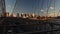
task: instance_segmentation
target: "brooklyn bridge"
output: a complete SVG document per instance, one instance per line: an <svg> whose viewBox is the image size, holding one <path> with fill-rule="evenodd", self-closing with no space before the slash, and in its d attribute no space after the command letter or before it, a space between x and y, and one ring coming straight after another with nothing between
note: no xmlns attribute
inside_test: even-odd
<svg viewBox="0 0 60 34"><path fill-rule="evenodd" d="M55 3L56 1L55 0L46 0L46 6L47 6L46 14L44 14L44 10L43 10L44 8L43 7L44 7L44 0L34 0L32 1L33 2L33 5L31 5L32 7L31 7L32 11L30 12L23 11L24 9L25 8L25 10L29 10L30 11L30 9L26 9L27 7L29 7L28 5L26 8L25 7L24 8L21 8L20 6L22 5L20 5L21 3L18 2L21 2L22 0L15 0L15 3L12 12L10 13L10 12L7 12L7 10L6 10L6 1L5 0L0 0L0 34L60 34L60 16L59 16L60 9L58 13L57 16L55 15ZM51 16L49 15L49 11L53 11L53 16ZM28 0L26 2L29 1L27 4L31 4L29 3L30 2L30 0ZM41 2L41 7L39 7L39 5L40 4L39 1ZM36 7L36 5L35 4L37 4L38 5L38 7ZM38 8L38 11L36 11L36 8ZM50 7L50 6L53 6L53 7ZM37 12L37 15L36 12ZM39 8L41 8L39 9ZM49 9L49 8L51 8ZM22 10L20 11L20 10ZM24 0L23 0L24 1ZM23 4L23 3L22 3ZM25 5L25 4L24 4ZM20 8L19 8L20 7Z"/></svg>

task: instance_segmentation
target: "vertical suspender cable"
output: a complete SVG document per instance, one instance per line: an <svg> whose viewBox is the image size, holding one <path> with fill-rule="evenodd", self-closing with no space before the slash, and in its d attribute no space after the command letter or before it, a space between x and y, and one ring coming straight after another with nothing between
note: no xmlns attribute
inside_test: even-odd
<svg viewBox="0 0 60 34"><path fill-rule="evenodd" d="M34 17L36 6L35 7L36 0L33 1L32 9L33 13L32 11L32 16Z"/></svg>
<svg viewBox="0 0 60 34"><path fill-rule="evenodd" d="M40 11L40 13L42 9L43 11L43 8L44 0L41 0L41 6ZM44 13L42 13L42 14L43 14Z"/></svg>
<svg viewBox="0 0 60 34"><path fill-rule="evenodd" d="M34 14L34 5L35 5L33 1L33 5L32 8Z"/></svg>
<svg viewBox="0 0 60 34"><path fill-rule="evenodd" d="M59 12L58 11L57 16L59 16L60 9Z"/></svg>
<svg viewBox="0 0 60 34"><path fill-rule="evenodd" d="M38 2L38 16L40 16L39 13L40 13L39 10L40 12L39 5L40 0L36 1Z"/></svg>
<svg viewBox="0 0 60 34"><path fill-rule="evenodd" d="M16 0L16 2L15 3L11 14L13 14L14 10L16 9L16 5L18 0Z"/></svg>
<svg viewBox="0 0 60 34"><path fill-rule="evenodd" d="M41 7L42 10L43 8L44 0L42 0Z"/></svg>
<svg viewBox="0 0 60 34"><path fill-rule="evenodd" d="M54 18L55 16L55 0L54 1Z"/></svg>
<svg viewBox="0 0 60 34"><path fill-rule="evenodd" d="M36 7L36 2L38 1L34 0L33 7L33 13L35 13Z"/></svg>
<svg viewBox="0 0 60 34"><path fill-rule="evenodd" d="M49 8L50 8L52 1L53 0L47 0L47 12L46 17L48 17Z"/></svg>

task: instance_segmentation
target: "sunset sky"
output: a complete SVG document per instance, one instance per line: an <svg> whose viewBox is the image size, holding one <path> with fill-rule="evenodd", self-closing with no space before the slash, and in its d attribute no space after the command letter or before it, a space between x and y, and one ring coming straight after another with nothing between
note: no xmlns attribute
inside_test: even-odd
<svg viewBox="0 0 60 34"><path fill-rule="evenodd" d="M48 10L49 14L47 15L52 16L54 15L54 0L18 0L17 1L17 4L16 1L16 0L6 0L6 11L12 13L13 11L13 10L15 3L16 3L16 6L15 7L16 9L14 9L15 12L24 13L33 13L33 12L38 15L39 12L39 15L45 15L46 17L47 10L48 8L47 5L48 2L49 10ZM55 0L55 14L56 16L59 11L60 7L60 0ZM49 2L51 1L51 3Z"/></svg>

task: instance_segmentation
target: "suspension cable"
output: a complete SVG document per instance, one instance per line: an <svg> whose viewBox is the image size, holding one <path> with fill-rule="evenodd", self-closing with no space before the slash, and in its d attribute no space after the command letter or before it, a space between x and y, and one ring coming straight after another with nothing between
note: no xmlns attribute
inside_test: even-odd
<svg viewBox="0 0 60 34"><path fill-rule="evenodd" d="M39 5L40 3L39 4L40 1L40 0L36 1L38 2L38 16L40 16L39 14L40 12L39 13L40 9Z"/></svg>
<svg viewBox="0 0 60 34"><path fill-rule="evenodd" d="M46 17L48 17L49 8L50 8L52 1L53 0L48 0L47 3L47 13Z"/></svg>
<svg viewBox="0 0 60 34"><path fill-rule="evenodd" d="M16 0L16 2L15 3L11 14L13 14L15 8L18 0Z"/></svg>
<svg viewBox="0 0 60 34"><path fill-rule="evenodd" d="M41 0L41 4L40 13L42 8L43 9L44 0Z"/></svg>
<svg viewBox="0 0 60 34"><path fill-rule="evenodd" d="M54 18L55 16L55 0L54 1Z"/></svg>
<svg viewBox="0 0 60 34"><path fill-rule="evenodd" d="M33 11L34 14L35 12L34 10L35 6L35 2L34 4L35 0L33 3L32 9Z"/></svg>
<svg viewBox="0 0 60 34"><path fill-rule="evenodd" d="M59 12L58 11L57 16L59 16L60 9Z"/></svg>

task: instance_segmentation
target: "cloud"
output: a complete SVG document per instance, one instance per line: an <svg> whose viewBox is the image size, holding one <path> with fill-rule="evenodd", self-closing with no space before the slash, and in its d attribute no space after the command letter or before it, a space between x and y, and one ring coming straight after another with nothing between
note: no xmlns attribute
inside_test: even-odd
<svg viewBox="0 0 60 34"><path fill-rule="evenodd" d="M54 7L50 7L50 9L54 9Z"/></svg>
<svg viewBox="0 0 60 34"><path fill-rule="evenodd" d="M44 10L43 9L39 10L43 12Z"/></svg>

